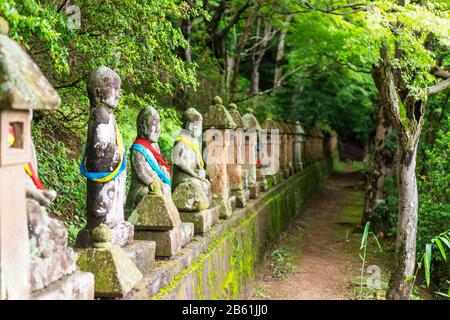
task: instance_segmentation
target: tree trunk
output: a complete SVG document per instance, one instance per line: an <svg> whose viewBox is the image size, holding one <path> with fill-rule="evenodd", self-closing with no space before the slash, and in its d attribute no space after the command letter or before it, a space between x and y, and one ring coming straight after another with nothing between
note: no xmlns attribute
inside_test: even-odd
<svg viewBox="0 0 450 320"><path fill-rule="evenodd" d="M370 175L367 189L365 197L365 201L364 210L361 221L361 225L364 226L370 219L373 210L379 202L385 199L384 186L385 179L391 175L393 158L391 151L385 147L385 139L392 131L392 127L388 118L384 108L381 104L378 117L374 143L375 151L373 162L373 171ZM381 231L386 232L388 225L387 221L380 221L376 227L377 231Z"/></svg>
<svg viewBox="0 0 450 320"><path fill-rule="evenodd" d="M260 39L260 34L262 21L262 17L258 17L256 30L255 35L255 43L254 48L252 54L251 77L251 83L250 94L257 94L259 91L260 74L259 69L263 58L268 46L268 42L269 42L272 29L272 25L270 21L264 29L264 33L262 39Z"/></svg>
<svg viewBox="0 0 450 320"><path fill-rule="evenodd" d="M259 11L260 5L257 1L253 7L253 11L247 19L240 38L235 51L234 55L234 59L231 77L230 82L230 90L231 100L234 100L235 95L237 91L237 81L239 74L240 63L240 59L241 53L248 39L249 32L252 25Z"/></svg>
<svg viewBox="0 0 450 320"><path fill-rule="evenodd" d="M285 46L285 39L287 34L288 28L290 22L292 17L291 15L287 15L284 24L284 26L281 31L278 43L276 57L275 67L274 82L273 87L277 87L281 85L282 71L282 65L284 56Z"/></svg>
<svg viewBox="0 0 450 320"><path fill-rule="evenodd" d="M407 281L403 281L409 276L414 275L416 260L416 240L418 213L418 196L415 170L416 168L417 140L413 147L408 149L403 149L400 142L397 154L397 173L399 196L399 212L397 228L396 253L396 266L390 280L388 298L395 300L409 300L413 284L413 280Z"/></svg>

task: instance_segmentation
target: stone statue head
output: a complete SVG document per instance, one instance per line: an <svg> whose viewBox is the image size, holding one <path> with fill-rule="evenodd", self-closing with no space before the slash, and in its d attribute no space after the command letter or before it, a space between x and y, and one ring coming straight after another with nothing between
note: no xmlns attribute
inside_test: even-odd
<svg viewBox="0 0 450 320"><path fill-rule="evenodd" d="M159 114L156 109L150 106L145 106L140 112L137 118L137 134L138 138L142 138L155 143L159 140L160 132L160 118Z"/></svg>
<svg viewBox="0 0 450 320"><path fill-rule="evenodd" d="M120 94L121 80L117 73L111 69L105 66L100 66L92 72L89 78L88 85L88 95L91 102L96 105L99 104L103 104L110 108L114 108L118 105Z"/></svg>
<svg viewBox="0 0 450 320"><path fill-rule="evenodd" d="M190 135L195 138L197 138L201 137L202 133L203 119L202 115L196 110L194 108L190 108L184 112L182 117L183 127L185 130L189 131Z"/></svg>

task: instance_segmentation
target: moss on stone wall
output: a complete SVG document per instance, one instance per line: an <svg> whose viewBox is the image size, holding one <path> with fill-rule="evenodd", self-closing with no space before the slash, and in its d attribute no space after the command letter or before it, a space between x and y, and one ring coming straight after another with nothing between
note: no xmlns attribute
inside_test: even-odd
<svg viewBox="0 0 450 320"><path fill-rule="evenodd" d="M264 250L269 243L277 239L304 204L319 187L320 183L329 175L333 166L333 159L327 160L310 166L281 184L270 190L268 195L257 201L264 201L255 212L246 213L247 218L239 223L236 227L232 227L224 232L220 237L211 242L205 253L200 255L189 267L184 269L167 285L156 294L152 299L238 299L246 282L253 277L258 263L262 261Z"/></svg>

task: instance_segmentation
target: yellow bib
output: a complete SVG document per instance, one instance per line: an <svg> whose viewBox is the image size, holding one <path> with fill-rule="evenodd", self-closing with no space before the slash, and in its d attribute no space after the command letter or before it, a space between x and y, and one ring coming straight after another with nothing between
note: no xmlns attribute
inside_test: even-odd
<svg viewBox="0 0 450 320"><path fill-rule="evenodd" d="M202 168L204 168L204 162L200 151L190 140L183 136L179 136L176 140L178 141L182 141L186 143L198 156L200 160Z"/></svg>

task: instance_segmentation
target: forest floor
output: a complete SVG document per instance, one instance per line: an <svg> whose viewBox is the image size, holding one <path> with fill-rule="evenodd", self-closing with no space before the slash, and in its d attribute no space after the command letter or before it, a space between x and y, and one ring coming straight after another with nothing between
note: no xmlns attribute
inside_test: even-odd
<svg viewBox="0 0 450 320"><path fill-rule="evenodd" d="M364 200L364 180L358 164L342 163L338 169L302 210L276 244L268 250L264 264L249 287L246 297L250 299L280 299L284 300L323 299L383 299L389 276L394 249L391 242L380 240L383 251L380 252L374 240L370 239L368 244L365 265L365 272L368 266L375 265L370 268L380 275L380 289L370 289L365 284L368 279L372 284L375 274L364 273L362 291L361 289L361 271L362 261L359 256L362 232L360 222Z"/></svg>

